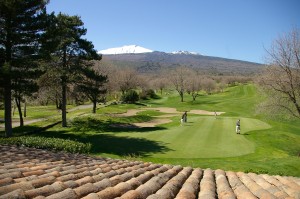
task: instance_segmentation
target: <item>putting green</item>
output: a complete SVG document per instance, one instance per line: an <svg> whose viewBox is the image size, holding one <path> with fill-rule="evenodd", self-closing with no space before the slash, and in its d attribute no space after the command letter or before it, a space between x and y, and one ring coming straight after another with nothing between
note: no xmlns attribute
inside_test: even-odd
<svg viewBox="0 0 300 199"><path fill-rule="evenodd" d="M228 117L220 117L216 119L212 116L190 116L188 122L181 126L179 124L166 130L153 132L144 134L135 133L127 136L142 137L162 143L171 150L164 153L156 154L151 154L151 157L156 158L205 158L228 157L239 156L255 152L255 144L248 140L247 137L248 132L256 130L261 130L270 128L271 126L259 120L250 118L241 118L241 135L237 135L235 132L235 123L238 118Z"/></svg>

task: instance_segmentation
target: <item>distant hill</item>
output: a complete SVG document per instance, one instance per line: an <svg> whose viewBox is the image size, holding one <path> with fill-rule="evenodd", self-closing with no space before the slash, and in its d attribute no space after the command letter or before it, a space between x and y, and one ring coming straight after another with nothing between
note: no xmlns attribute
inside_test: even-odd
<svg viewBox="0 0 300 199"><path fill-rule="evenodd" d="M212 74L222 74L226 75L239 74L246 75L255 74L259 72L264 66L261 64L238 60L221 58L217 57L205 56L195 52L183 51L175 51L170 53L155 51L136 45L129 45L125 46L107 49L103 50L97 52L103 56L102 64L107 65L114 65L118 67L133 67L137 69L141 73L155 73L161 70L166 70L174 68L180 66L185 66L190 67L194 69L199 69L204 72Z"/></svg>
<svg viewBox="0 0 300 199"><path fill-rule="evenodd" d="M241 74L242 75L254 75L260 72L264 65L256 63L238 60L215 57L200 55L201 54L187 53L186 51L183 53L168 53L155 51L153 52L133 54L125 54L103 55L103 58L101 62L105 65L114 65L118 67L133 67L137 69L141 73L153 73L158 72L163 69L170 69L174 68L178 66L185 66L190 67L195 69L199 69L204 72L212 74L225 75Z"/></svg>

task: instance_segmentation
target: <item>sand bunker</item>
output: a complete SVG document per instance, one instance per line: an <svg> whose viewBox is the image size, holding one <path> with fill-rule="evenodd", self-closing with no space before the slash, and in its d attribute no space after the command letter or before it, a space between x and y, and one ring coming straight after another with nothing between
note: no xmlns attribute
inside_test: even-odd
<svg viewBox="0 0 300 199"><path fill-rule="evenodd" d="M136 127L154 127L161 124L165 124L171 122L172 122L172 120L167 118L181 115L184 112L177 111L176 108L164 107L159 107L155 108L150 108L134 109L130 109L125 113L118 114L114 114L114 116L119 117L135 116L138 112L144 111L147 110L151 110L158 111L163 113L167 113L167 115L156 116L157 119L152 120L147 122L137 123L133 123L132 125ZM188 113L203 115L215 115L215 112L213 112L202 110L190 110L192 111L188 111ZM118 124L118 127L131 128L133 127L126 126L119 126ZM224 113L226 112L216 112L218 116L219 115Z"/></svg>
<svg viewBox="0 0 300 199"><path fill-rule="evenodd" d="M159 107L157 108L142 108L145 110L154 110L165 113L180 113L182 112L178 112L176 109L176 108L163 107Z"/></svg>
<svg viewBox="0 0 300 199"><path fill-rule="evenodd" d="M214 112L213 112L202 110L192 110L188 112L190 113L204 115L213 115L216 113ZM216 112L217 114L218 115L225 113L226 112Z"/></svg>
<svg viewBox="0 0 300 199"><path fill-rule="evenodd" d="M114 116L119 117L126 117L133 116L137 115L137 113L142 111L144 110L138 109L128 109L126 113L122 113L114 114Z"/></svg>

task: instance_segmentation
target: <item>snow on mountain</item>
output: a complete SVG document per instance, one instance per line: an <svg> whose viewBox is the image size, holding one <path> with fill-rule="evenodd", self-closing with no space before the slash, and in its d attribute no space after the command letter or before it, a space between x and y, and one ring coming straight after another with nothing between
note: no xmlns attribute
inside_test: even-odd
<svg viewBox="0 0 300 199"><path fill-rule="evenodd" d="M191 55L201 55L199 53L186 51L173 51L175 52L171 52L171 54L178 54Z"/></svg>
<svg viewBox="0 0 300 199"><path fill-rule="evenodd" d="M124 45L126 46L111 48L99 51L97 52L100 54L108 55L125 54L130 54L147 53L153 52L155 51L136 45ZM188 55L200 55L199 53L186 51L182 51L180 50L181 51L176 51L169 53L171 54Z"/></svg>
<svg viewBox="0 0 300 199"><path fill-rule="evenodd" d="M118 47L114 48L110 48L105 50L98 51L99 54L106 54L108 55L121 54L144 53L153 52L152 50L141 47L137 45L128 45L126 46Z"/></svg>

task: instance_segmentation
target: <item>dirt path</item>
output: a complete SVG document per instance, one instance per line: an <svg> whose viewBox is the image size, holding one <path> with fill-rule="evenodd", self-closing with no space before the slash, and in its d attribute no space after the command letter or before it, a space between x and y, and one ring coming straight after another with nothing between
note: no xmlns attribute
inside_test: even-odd
<svg viewBox="0 0 300 199"><path fill-rule="evenodd" d="M46 118L40 118L38 119L24 120L24 125L27 125L33 123L43 121L48 119ZM18 121L13 121L12 123L12 127L16 127L20 125L20 122ZM4 123L0 125L0 128L4 128L5 124Z"/></svg>
<svg viewBox="0 0 300 199"><path fill-rule="evenodd" d="M24 125L26 125L34 123L43 121L48 120L48 119L54 117L52 116L54 115L43 118L32 119L26 120L28 119L24 118ZM69 109L66 110L69 112L70 112L82 109L91 108L92 108L92 104L88 104L86 105L82 105ZM20 125L20 123L18 119L14 119L12 122L12 127L16 127ZM5 124L3 123L4 124L0 124L0 129L5 127ZM4 119L0 118L0 121L3 121L4 122Z"/></svg>

